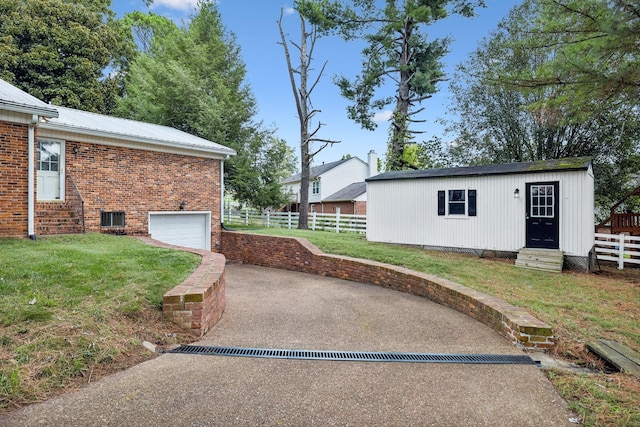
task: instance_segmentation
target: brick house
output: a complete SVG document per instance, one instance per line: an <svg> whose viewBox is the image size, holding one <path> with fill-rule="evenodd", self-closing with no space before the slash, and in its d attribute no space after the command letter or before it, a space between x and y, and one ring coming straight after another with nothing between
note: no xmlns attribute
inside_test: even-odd
<svg viewBox="0 0 640 427"><path fill-rule="evenodd" d="M216 250L220 242L224 160L235 153L232 149L173 128L49 105L0 79L0 237L26 237L87 231L135 235L149 235L164 242L202 249Z"/></svg>
<svg viewBox="0 0 640 427"><path fill-rule="evenodd" d="M377 174L377 156L375 151L369 151L367 163L357 157L353 157L312 167L310 171L309 193L309 212L328 213L337 213L355 215L366 215L366 208L367 200L365 179ZM290 200L284 210L295 212L299 211L299 198L302 174L298 173L284 180L281 184L285 193L289 194Z"/></svg>

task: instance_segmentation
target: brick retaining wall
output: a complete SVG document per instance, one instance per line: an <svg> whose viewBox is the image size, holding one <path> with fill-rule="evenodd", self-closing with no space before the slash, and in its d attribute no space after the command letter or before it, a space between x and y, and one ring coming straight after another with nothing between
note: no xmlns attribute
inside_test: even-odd
<svg viewBox="0 0 640 427"><path fill-rule="evenodd" d="M516 346L539 350L548 350L556 344L551 327L532 316L522 309L495 298L448 280L400 267L368 260L325 254L305 239L259 235L239 232L222 231L221 250L228 260L269 267L292 270L382 286L424 297L465 314L489 326L512 341Z"/></svg>
<svg viewBox="0 0 640 427"><path fill-rule="evenodd" d="M200 337L210 330L220 319L226 307L226 286L224 270L226 261L224 255L207 251L169 245L146 237L139 237L143 242L159 247L183 250L203 256L199 267L182 283L163 295L163 318L179 325L183 328Z"/></svg>

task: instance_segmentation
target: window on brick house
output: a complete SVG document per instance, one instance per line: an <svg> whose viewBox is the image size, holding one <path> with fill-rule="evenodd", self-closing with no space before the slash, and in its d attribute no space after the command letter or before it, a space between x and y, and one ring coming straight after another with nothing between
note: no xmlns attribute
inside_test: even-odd
<svg viewBox="0 0 640 427"><path fill-rule="evenodd" d="M125 227L125 212L101 212L101 227Z"/></svg>

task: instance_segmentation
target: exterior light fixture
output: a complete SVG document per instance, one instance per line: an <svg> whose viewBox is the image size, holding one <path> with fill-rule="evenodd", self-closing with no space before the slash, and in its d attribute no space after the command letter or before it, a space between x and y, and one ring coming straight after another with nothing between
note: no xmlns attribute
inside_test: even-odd
<svg viewBox="0 0 640 427"><path fill-rule="evenodd" d="M182 201L179 206L179 210L184 210L186 206L186 202L184 201Z"/></svg>
<svg viewBox="0 0 640 427"><path fill-rule="evenodd" d="M74 145L73 149L72 150L73 154L77 155L79 153L79 149L77 145Z"/></svg>
<svg viewBox="0 0 640 427"><path fill-rule="evenodd" d="M513 194L514 198L517 198L515 199L519 198L520 192L518 188L516 188Z"/></svg>

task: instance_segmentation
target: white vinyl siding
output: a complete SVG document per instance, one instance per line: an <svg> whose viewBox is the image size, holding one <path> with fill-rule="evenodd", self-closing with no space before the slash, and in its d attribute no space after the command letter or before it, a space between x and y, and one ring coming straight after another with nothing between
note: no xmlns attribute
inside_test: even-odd
<svg viewBox="0 0 640 427"><path fill-rule="evenodd" d="M586 256L594 244L594 213L593 176L590 170L586 171L463 177L369 181L367 195L367 240L405 244L507 251L517 251L525 246L526 234L526 197L513 198L515 189L519 189L520 195L524 195L527 182L534 183L559 181L559 193L560 249L569 255ZM477 190L477 216L458 215L438 216L438 191L451 189Z"/></svg>

